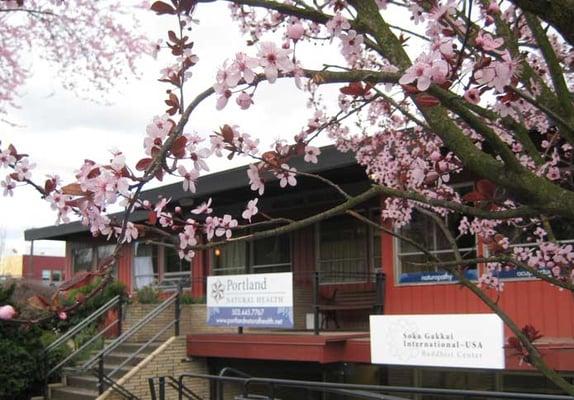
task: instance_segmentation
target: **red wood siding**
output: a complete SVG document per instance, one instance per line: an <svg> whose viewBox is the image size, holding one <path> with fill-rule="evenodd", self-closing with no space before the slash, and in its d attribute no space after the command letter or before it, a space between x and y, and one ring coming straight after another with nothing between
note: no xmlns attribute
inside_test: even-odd
<svg viewBox="0 0 574 400"><path fill-rule="evenodd" d="M22 261L22 276L27 279L42 280L42 270L62 271L65 279L70 276L65 270L66 259L64 257L60 257L36 255L32 256L28 255L24 255Z"/></svg>
<svg viewBox="0 0 574 400"><path fill-rule="evenodd" d="M118 280L124 283L127 287L129 292L131 292L133 288L133 246L131 245L127 245L122 248L119 256L117 268L118 275Z"/></svg>
<svg viewBox="0 0 574 400"><path fill-rule="evenodd" d="M292 268L294 276L294 285L299 286L310 286L312 283L313 272L315 271L315 267L314 228L315 227L311 226L298 231L293 232L292 237L292 248L291 252Z"/></svg>
<svg viewBox="0 0 574 400"><path fill-rule="evenodd" d="M500 295L499 304L520 327L530 324L537 328L545 337L574 337L574 300L571 293L557 289L543 282L535 280L505 281L504 290ZM383 269L386 273L387 279L385 298L385 314L429 314L452 313L486 313L491 311L481 301L468 290L456 284L437 284L399 285L395 284L393 242L391 235L383 235L382 239L383 259ZM491 295L494 299L497 294L492 291Z"/></svg>

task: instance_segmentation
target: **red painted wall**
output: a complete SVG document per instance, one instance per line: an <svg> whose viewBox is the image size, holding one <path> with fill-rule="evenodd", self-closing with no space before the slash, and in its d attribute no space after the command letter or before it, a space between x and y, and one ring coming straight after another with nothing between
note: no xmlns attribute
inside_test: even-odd
<svg viewBox="0 0 574 400"><path fill-rule="evenodd" d="M29 255L24 255L22 260L23 264L22 275L24 279L42 280L42 270L62 271L64 274L64 280L71 275L65 274L65 264L66 260L65 257L58 257L38 255L31 256Z"/></svg>
<svg viewBox="0 0 574 400"><path fill-rule="evenodd" d="M530 323L546 337L574 337L574 299L571 293L557 289L544 282L533 280L505 281L504 290L500 295L498 303L520 327ZM387 280L385 299L385 314L429 314L452 313L486 313L491 311L481 301L468 290L456 284L435 284L399 285L395 283L393 246L393 238L389 235L383 235L382 239L383 253L383 270L386 274ZM494 291L490 291L491 297L495 300L497 295ZM511 335L507 329L506 334Z"/></svg>

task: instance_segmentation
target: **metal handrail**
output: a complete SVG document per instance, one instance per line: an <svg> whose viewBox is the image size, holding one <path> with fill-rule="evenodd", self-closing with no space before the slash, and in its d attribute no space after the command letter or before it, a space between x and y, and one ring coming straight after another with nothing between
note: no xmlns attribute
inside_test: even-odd
<svg viewBox="0 0 574 400"><path fill-rule="evenodd" d="M58 347L69 340L75 335L88 325L95 321L96 319L102 315L108 310L113 307L120 302L121 298L120 294L115 296L105 304L91 314L81 322L73 328L69 330L66 334L62 336L46 347L45 352L49 352Z"/></svg>
<svg viewBox="0 0 574 400"><path fill-rule="evenodd" d="M102 330L96 335L91 338L82 345L58 364L51 369L48 373L48 377L54 372L64 365L70 360L74 358L77 354L81 352L93 343L104 335L107 331L119 323L117 320Z"/></svg>
<svg viewBox="0 0 574 400"><path fill-rule="evenodd" d="M455 389L413 387L399 386L388 386L357 384L323 382L317 381L308 381L281 379L261 378L243 378L203 374L187 373L179 376L180 387L184 387L183 381L187 378L205 379L219 383L229 382L243 384L243 395L249 395L249 386L267 386L271 388L272 393L276 387L287 387L318 391L336 391L347 396L354 397L365 398L366 392L375 393L413 394L451 396L476 397L495 399L538 400L574 400L574 397L568 395L534 394L515 392L504 392L477 390ZM273 395L266 397L273 400Z"/></svg>
<svg viewBox="0 0 574 400"><path fill-rule="evenodd" d="M113 341L84 364L81 368L85 370L92 368L97 363L99 358L107 355L110 353L120 345L124 343L132 336L158 315L166 309L173 303L175 302L179 295L179 292L175 292L169 297L161 303L143 318Z"/></svg>
<svg viewBox="0 0 574 400"><path fill-rule="evenodd" d="M126 365L128 365L131 360L141 353L148 345L152 343L165 332L174 325L176 321L174 320L166 325L144 344L140 348L134 352L115 369L108 374L107 373L107 377L110 378L122 368Z"/></svg>

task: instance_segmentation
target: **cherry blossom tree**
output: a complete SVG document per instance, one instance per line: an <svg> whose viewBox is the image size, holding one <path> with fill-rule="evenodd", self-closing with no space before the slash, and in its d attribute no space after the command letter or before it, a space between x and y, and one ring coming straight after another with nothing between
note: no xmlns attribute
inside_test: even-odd
<svg viewBox="0 0 574 400"><path fill-rule="evenodd" d="M202 66L192 47L194 9L208 6L216 0L168 0L151 3L151 10L163 18L170 18L175 22L161 46L173 55L173 64L162 69L160 80L169 87L164 101L168 108L150 119L144 138L142 158L131 168L120 151L114 153L110 162L86 161L77 171L75 182L65 184L55 175L41 184L34 181L32 160L11 145L1 148L0 163L9 171L1 183L6 196L26 185L35 188L65 223L76 214L93 234L117 239L117 251L94 272L79 274L60 291L81 285L98 275L110 280L110 267L121 246L146 233L179 250L181 258L191 259L197 251L220 245L221 241L251 240L286 233L342 213L364 220L353 208L377 196L386 197L379 222L364 221L419 248L427 257L426 265L445 268L504 321L514 335L508 345L570 395L574 387L548 366L533 342L540 336L534 327L519 327L496 302L504 284L497 278L501 270L523 269L560 290L574 291L574 247L560 242L556 230L574 220L574 195L572 167L574 132L572 21L574 6L570 1L542 2L522 0L238 0L228 1L231 17L246 38L245 49L229 49L228 57L213 74L213 81L202 93L186 90L194 69ZM171 205L167 197L154 204L138 197L149 182L169 174L183 178L183 190L195 191L198 177L208 169L209 158L242 156L251 161L247 172L253 195L242 215L214 215L211 200L188 213ZM248 113L262 85L272 85L280 80L292 80L307 99L309 112L300 130L264 149L256 136L225 120L225 108L236 107ZM258 201L270 179L278 179L280 187L295 187L300 175L318 179L342 195L339 205L302 220L272 219L265 221L267 228L251 234L233 234L239 229L260 223ZM328 139L341 151L352 151L372 181L373 187L354 197L325 178L297 171L289 162L297 156L312 164L322 157L316 141ZM455 260L441 263L432 252L398 231L411 221L415 210L433 219L452 247ZM214 133L195 133L191 116L205 99L214 96L222 117ZM298 57L302 48L314 44L330 47L341 62L315 67L313 61ZM456 236L470 232L489 247L488 255L479 258L461 253ZM450 184L463 176L472 176L475 189L461 197ZM56 314L74 310L61 308L56 298L51 301L37 298L32 301ZM112 220L104 213L113 203L126 207L123 220ZM478 264L486 266L478 284L465 277L464 271ZM133 224L128 218L138 208L150 212L146 224ZM455 232L444 221L450 214L462 217ZM323 89L332 85L338 89L336 97Z"/></svg>
<svg viewBox="0 0 574 400"><path fill-rule="evenodd" d="M54 66L64 87L86 97L95 90L108 91L121 77L137 72L137 61L141 54L154 54L156 46L138 31L138 21L135 16L136 4L132 2L131 7L114 1L97 1L79 0L67 1L45 0L2 0L0 4L0 71L2 78L0 85L0 117L4 116L11 107L18 106L18 97L22 86L30 76L34 61L30 54L36 55Z"/></svg>

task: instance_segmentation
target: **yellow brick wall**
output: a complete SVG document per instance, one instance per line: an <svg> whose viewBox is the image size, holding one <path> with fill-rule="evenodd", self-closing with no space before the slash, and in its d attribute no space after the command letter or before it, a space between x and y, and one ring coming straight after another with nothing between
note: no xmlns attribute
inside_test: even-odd
<svg viewBox="0 0 574 400"><path fill-rule="evenodd" d="M180 330L180 335L207 333L233 333L237 332L237 328L227 328L208 326L206 322L207 318L207 310L205 304L183 304L181 307ZM306 313L312 313L312 294L310 289L304 288L294 288L294 329L305 329L305 319ZM147 341L175 318L175 306L173 305L166 309L152 321L132 337L129 341L136 342ZM135 303L125 306L125 317L123 323L123 328L124 332L144 317L155 308L158 304L142 304ZM174 329L170 328L161 336L160 340L165 340L174 335ZM261 331L261 329L252 329L253 332ZM245 329L246 332L251 330Z"/></svg>
<svg viewBox="0 0 574 400"><path fill-rule="evenodd" d="M186 336L170 337L167 341L127 374L117 382L131 392L140 399L151 399L148 380L149 377L168 376L178 377L184 373L194 373L207 374L206 360L201 359L186 360ZM186 379L184 384L202 398L209 399L209 385L207 380L197 379ZM98 400L124 400L119 394L110 389L96 399ZM174 400L178 399L177 391L166 384L166 400Z"/></svg>
<svg viewBox="0 0 574 400"><path fill-rule="evenodd" d="M180 329L180 335L185 335L195 333L231 333L236 332L236 329L207 326L206 321L206 304L185 304L181 306ZM153 320L128 340L132 342L138 342L150 340L160 330L172 321L175 316L175 308L173 304L165 310ZM122 328L124 332L144 317L158 305L156 304L131 304L126 306L125 311L125 317ZM160 339L162 341L174 335L174 328L172 327L163 334Z"/></svg>

